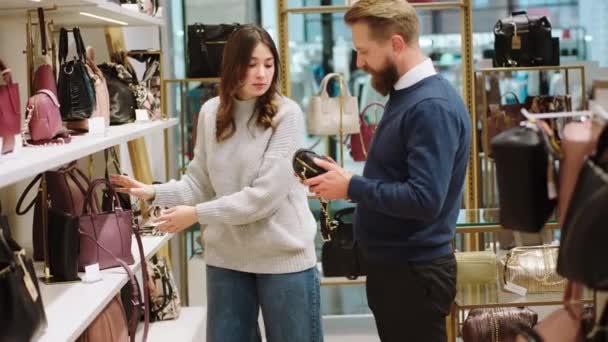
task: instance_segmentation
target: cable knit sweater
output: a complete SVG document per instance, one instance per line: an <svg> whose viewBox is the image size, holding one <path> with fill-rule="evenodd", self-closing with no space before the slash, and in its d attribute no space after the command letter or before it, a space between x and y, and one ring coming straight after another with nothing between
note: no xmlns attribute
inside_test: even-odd
<svg viewBox="0 0 608 342"><path fill-rule="evenodd" d="M195 205L200 225L207 227L203 230L206 263L213 266L254 273L286 273L302 271L316 265L314 238L316 231L316 223L309 209L305 186L301 185L293 174L291 160L295 151L303 145L304 129L303 115L299 106L291 100L283 97L277 97L278 112L274 118L276 129L262 129L252 118L255 100L241 101L235 100L235 113L236 131L233 136L219 143L216 139L216 115L220 99L215 97L204 104L199 115L198 132L194 157L182 179L155 186L155 205L171 206L180 205Z"/></svg>

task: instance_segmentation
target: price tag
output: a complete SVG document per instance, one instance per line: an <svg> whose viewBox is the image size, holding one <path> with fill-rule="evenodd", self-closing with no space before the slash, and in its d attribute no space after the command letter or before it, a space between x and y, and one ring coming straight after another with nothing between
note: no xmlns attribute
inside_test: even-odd
<svg viewBox="0 0 608 342"><path fill-rule="evenodd" d="M519 37L516 33L512 38L512 49L515 50L520 50L522 45L520 35Z"/></svg>
<svg viewBox="0 0 608 342"><path fill-rule="evenodd" d="M13 154L18 153L22 150L23 146L23 142L22 135L20 134L16 134L14 137L14 143Z"/></svg>
<svg viewBox="0 0 608 342"><path fill-rule="evenodd" d="M144 109L136 109L136 121L149 121L150 119L148 111Z"/></svg>
<svg viewBox="0 0 608 342"><path fill-rule="evenodd" d="M105 123L105 119L102 117L94 117L88 119L88 130L89 130L88 134L90 135L101 136L105 136L106 128Z"/></svg>
<svg viewBox="0 0 608 342"><path fill-rule="evenodd" d="M523 297L524 295L525 297L527 293L527 289L525 288L512 283L513 282L507 282L505 286L504 285L504 289L508 291L519 295Z"/></svg>
<svg viewBox="0 0 608 342"><path fill-rule="evenodd" d="M101 274L99 269L99 265L100 264L96 263L91 265L85 266L85 275L83 279L84 282L91 283L96 282L101 280Z"/></svg>

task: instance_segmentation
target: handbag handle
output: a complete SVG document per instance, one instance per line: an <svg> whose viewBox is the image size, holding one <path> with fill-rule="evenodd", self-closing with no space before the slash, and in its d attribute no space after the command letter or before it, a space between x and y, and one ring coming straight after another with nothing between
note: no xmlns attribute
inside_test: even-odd
<svg viewBox="0 0 608 342"><path fill-rule="evenodd" d="M344 79L340 73L328 73L322 80L320 86L320 91L319 95L323 97L328 98L329 96L327 90L327 86L329 82L332 78L338 78L338 82L342 82L343 85L344 95L350 97L351 95L347 85Z"/></svg>
<svg viewBox="0 0 608 342"><path fill-rule="evenodd" d="M11 73L11 68L10 70L1 58L0 60L0 74L3 78L6 84L11 84L13 83ZM9 95L10 97L10 93L9 91Z"/></svg>
<svg viewBox="0 0 608 342"><path fill-rule="evenodd" d="M60 64L64 64L66 60L68 52L68 31L64 28L60 28L59 53L58 59L59 57ZM83 62L86 60L86 54L84 44L78 27L75 27L71 30L74 37L75 45L78 59Z"/></svg>
<svg viewBox="0 0 608 342"><path fill-rule="evenodd" d="M366 126L367 124L366 120L365 122L365 117L367 112L370 108L374 106L378 106L382 108L383 110L385 109L385 105L379 102L371 102L361 111L360 118L361 122L363 122ZM377 112L376 114L376 124L378 120L377 116Z"/></svg>
<svg viewBox="0 0 608 342"><path fill-rule="evenodd" d="M38 193L27 207L23 210L21 209L24 200L27 195L31 190L36 183L41 180L43 174L39 174L30 182L22 193L18 200L16 208L16 213L20 216L24 215L31 210L40 195L40 193Z"/></svg>
<svg viewBox="0 0 608 342"><path fill-rule="evenodd" d="M88 214L95 215L101 211L99 205L98 201L96 200L95 191L96 188L101 185L106 185L110 197L113 198L114 208L121 210L123 209L120 203L118 195L111 183L106 178L101 178L93 181L90 186L86 194L82 212ZM92 201L95 196L95 207L92 206Z"/></svg>
<svg viewBox="0 0 608 342"><path fill-rule="evenodd" d="M118 174L122 174L122 172L120 166L118 162L117 154L114 147L109 148L104 150L105 166L105 170L104 174L106 179L109 179L109 170L108 168L110 160L114 166L117 173ZM109 152L107 151L110 150Z"/></svg>

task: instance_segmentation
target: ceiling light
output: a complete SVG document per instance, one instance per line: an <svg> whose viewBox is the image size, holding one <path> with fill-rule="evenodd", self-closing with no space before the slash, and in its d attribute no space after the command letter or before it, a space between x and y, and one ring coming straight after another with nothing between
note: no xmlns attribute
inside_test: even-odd
<svg viewBox="0 0 608 342"><path fill-rule="evenodd" d="M86 16L101 20L117 24L127 26L128 24L129 23L101 16L86 12L80 12L80 15Z"/></svg>

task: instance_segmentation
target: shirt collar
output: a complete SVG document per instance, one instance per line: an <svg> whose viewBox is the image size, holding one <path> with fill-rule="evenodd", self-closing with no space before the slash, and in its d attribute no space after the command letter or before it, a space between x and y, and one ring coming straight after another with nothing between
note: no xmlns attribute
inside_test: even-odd
<svg viewBox="0 0 608 342"><path fill-rule="evenodd" d="M394 86L394 90L399 90L407 88L412 86L424 79L431 76L435 75L436 71L430 58L426 58L424 61L414 67L403 75L397 82Z"/></svg>

